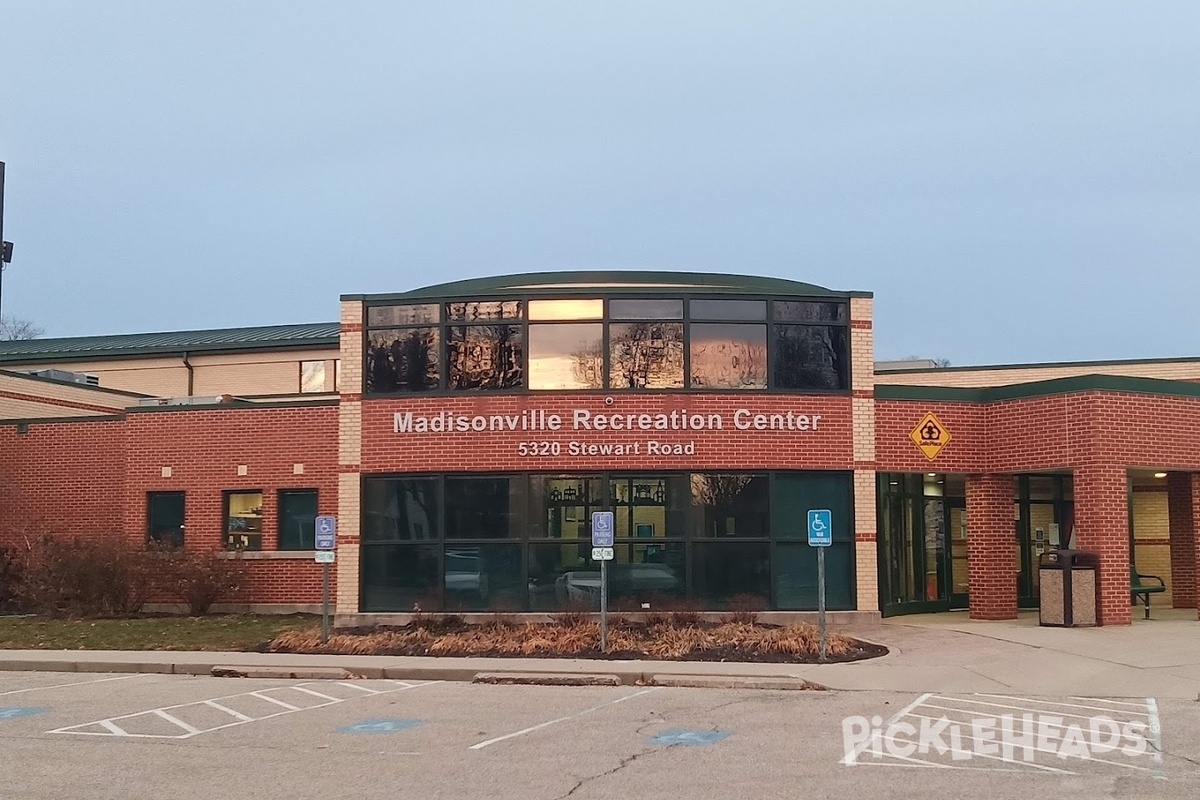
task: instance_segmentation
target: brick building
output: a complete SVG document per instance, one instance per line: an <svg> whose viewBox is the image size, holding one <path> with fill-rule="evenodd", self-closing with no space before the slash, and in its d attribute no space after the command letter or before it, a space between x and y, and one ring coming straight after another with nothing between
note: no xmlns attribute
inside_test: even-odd
<svg viewBox="0 0 1200 800"><path fill-rule="evenodd" d="M829 608L869 616L965 608L978 619L1005 619L1038 604L1039 556L1068 545L1097 553L1101 624L1131 623L1130 569L1161 576L1169 589L1154 602L1195 609L1200 481L1200 361L1187 359L970 368L875 363L871 295L773 279L700 273L535 273L452 283L397 294L342 297L340 323L0 343L0 545L17 546L40 533L156 539L202 549L229 548L246 560L251 577L236 607L312 610L320 595L320 569L313 561L315 516L339 516L335 601L341 618L422 610L542 612L595 600L598 579L589 541L592 511L614 512L616 545L610 584L614 607L636 609L686 601L712 610L747 604L804 613L816 607L816 558L806 541L808 509L833 511L833 543L826 551Z"/></svg>

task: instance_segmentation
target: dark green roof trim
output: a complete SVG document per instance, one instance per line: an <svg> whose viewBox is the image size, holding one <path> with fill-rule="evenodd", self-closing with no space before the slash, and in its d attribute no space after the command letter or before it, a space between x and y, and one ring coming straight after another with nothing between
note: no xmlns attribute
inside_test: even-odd
<svg viewBox="0 0 1200 800"><path fill-rule="evenodd" d="M424 287L401 293L375 294L345 294L340 298L345 301L412 301L455 298L482 298L492 296L582 296L663 292L693 294L742 294L830 298L873 297L872 293L837 291L814 285L780 278L695 272L639 271L619 271L570 271L530 273L469 279Z"/></svg>
<svg viewBox="0 0 1200 800"><path fill-rule="evenodd" d="M10 370L0 369L0 375L38 382L70 387L117 396L136 399L152 397L152 395L138 393L67 381Z"/></svg>
<svg viewBox="0 0 1200 800"><path fill-rule="evenodd" d="M337 347L340 340L340 323L334 322L153 333L123 334L104 336L56 338L0 342L0 363L38 363L76 360L98 360L136 356L198 355L216 353Z"/></svg>
<svg viewBox="0 0 1200 800"><path fill-rule="evenodd" d="M217 403L137 406L126 409L126 413L154 413L222 410L255 410L268 409L325 407L336 406L340 405L340 399L324 399L308 401L250 402L237 400L227 403Z"/></svg>
<svg viewBox="0 0 1200 800"><path fill-rule="evenodd" d="M11 419L0 420L0 426L40 425L56 423L68 423L112 421L123 421L125 418L124 414L105 414L103 415L58 417Z"/></svg>
<svg viewBox="0 0 1200 800"><path fill-rule="evenodd" d="M937 367L933 368L889 369L880 374L896 375L937 374L951 372L967 372L1059 368L1098 367L1110 366L1168 364L1175 363L1200 363L1200 357L1178 357L1170 358L1124 359L1098 361L1081 361L1039 362L1023 364L1009 364Z"/></svg>
<svg viewBox="0 0 1200 800"><path fill-rule="evenodd" d="M1102 375L1087 375L995 387L970 388L876 384L874 397L878 400L985 403L1085 392L1129 393L1173 397L1200 398L1200 383L1159 379Z"/></svg>

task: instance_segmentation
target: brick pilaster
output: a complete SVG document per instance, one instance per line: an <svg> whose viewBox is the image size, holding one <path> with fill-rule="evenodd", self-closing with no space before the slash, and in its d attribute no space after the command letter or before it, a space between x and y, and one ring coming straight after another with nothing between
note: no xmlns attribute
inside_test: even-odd
<svg viewBox="0 0 1200 800"><path fill-rule="evenodd" d="M340 355L342 363L341 400L339 406L338 455L338 515L341 522L339 534L337 571L338 575L336 607L338 613L356 613L359 609L360 573L359 543L361 515L360 510L360 479L362 455L362 367L363 359L362 334L364 309L361 301L344 301L341 305Z"/></svg>
<svg viewBox="0 0 1200 800"><path fill-rule="evenodd" d="M971 619L988 620L1016 619L1017 615L1017 583L1014 569L1015 549L1013 511L1013 480L1011 476L997 475L970 475L967 479L966 496L968 573L969 577L969 615Z"/></svg>
<svg viewBox="0 0 1200 800"><path fill-rule="evenodd" d="M1172 606L1176 608L1196 608L1196 581L1197 553L1195 541L1195 513L1192 482L1192 475L1187 473L1170 473L1167 482L1171 576L1170 581Z"/></svg>
<svg viewBox="0 0 1200 800"><path fill-rule="evenodd" d="M1128 483L1125 466L1091 465L1076 469L1074 479L1075 519L1075 540L1079 549L1097 553L1099 557L1098 592L1098 624L1103 625L1128 625L1132 623L1130 587L1130 537L1128 511Z"/></svg>

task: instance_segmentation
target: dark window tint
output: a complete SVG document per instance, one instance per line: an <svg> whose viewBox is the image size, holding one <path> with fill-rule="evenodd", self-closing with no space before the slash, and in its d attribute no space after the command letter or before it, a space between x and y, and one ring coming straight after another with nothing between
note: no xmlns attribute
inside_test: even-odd
<svg viewBox="0 0 1200 800"><path fill-rule="evenodd" d="M427 611L440 608L439 545L370 545L362 547L362 606L364 611L393 611L412 612L415 606Z"/></svg>
<svg viewBox="0 0 1200 800"><path fill-rule="evenodd" d="M448 319L455 321L474 322L478 321L508 319L521 319L523 312L523 302L519 300L506 301L451 302L447 304Z"/></svg>
<svg viewBox="0 0 1200 800"><path fill-rule="evenodd" d="M445 608L454 611L481 611L504 612L525 610L527 587L524 578L523 551L521 544L487 544L483 545L455 546L446 545L444 556Z"/></svg>
<svg viewBox="0 0 1200 800"><path fill-rule="evenodd" d="M698 542L693 544L693 596L708 608L728 607L764 610L770 608L770 544L766 542Z"/></svg>
<svg viewBox="0 0 1200 800"><path fill-rule="evenodd" d="M763 475L731 474L692 474L691 479L691 492L693 511L693 532L696 537L725 538L767 537L769 533L768 502L768 478Z"/></svg>
<svg viewBox="0 0 1200 800"><path fill-rule="evenodd" d="M184 542L185 508L185 494L181 492L154 492L147 495L147 515L148 536L151 541L172 546L182 546Z"/></svg>
<svg viewBox="0 0 1200 800"><path fill-rule="evenodd" d="M438 303L427 304L384 306L369 307L367 313L367 323L369 327L376 327L400 325L438 323L440 320Z"/></svg>
<svg viewBox="0 0 1200 800"><path fill-rule="evenodd" d="M734 389L754 389L765 388L767 383L766 325L724 324L691 324L691 384L693 388Z"/></svg>
<svg viewBox="0 0 1200 800"><path fill-rule="evenodd" d="M806 543L792 542L777 544L775 552L776 584L776 607L782 610L806 610L818 607L818 574L816 549ZM855 608L855 567L853 542L836 542L833 546L825 547L826 591L826 607L833 610L849 610Z"/></svg>
<svg viewBox="0 0 1200 800"><path fill-rule="evenodd" d="M774 305L774 317L776 321L795 322L846 322L847 308L844 303L830 302L776 301Z"/></svg>
<svg viewBox="0 0 1200 800"><path fill-rule="evenodd" d="M771 501L774 535L778 538L808 539L807 520L809 510L831 510L833 523L833 540L853 542L852 479L849 474L837 472L814 472L809 473L780 473L775 476Z"/></svg>
<svg viewBox="0 0 1200 800"><path fill-rule="evenodd" d="M667 299L612 299L609 304L609 318L616 320L679 320L683 318L683 301Z"/></svg>
<svg viewBox="0 0 1200 800"><path fill-rule="evenodd" d="M517 388L523 384L523 354L521 326L501 324L462 326L449 328L447 348L449 389L469 389L489 390Z"/></svg>
<svg viewBox="0 0 1200 800"><path fill-rule="evenodd" d="M519 538L524 535L525 480L521 478L462 478L448 477L445 482L446 539L490 539Z"/></svg>
<svg viewBox="0 0 1200 800"><path fill-rule="evenodd" d="M682 323L642 322L638 323L614 323L610 325L610 388L661 389L682 388L684 384L684 351Z"/></svg>
<svg viewBox="0 0 1200 800"><path fill-rule="evenodd" d="M775 325L774 329L773 374L775 388L788 389L836 390L847 388L848 353L846 328L842 327L810 325Z"/></svg>
<svg viewBox="0 0 1200 800"><path fill-rule="evenodd" d="M374 478L364 481L362 500L362 541L421 541L438 539L437 480L424 478L408 479L393 479Z"/></svg>
<svg viewBox="0 0 1200 800"><path fill-rule="evenodd" d="M368 341L366 385L368 392L417 392L437 390L439 382L439 333L437 328L411 328L371 331Z"/></svg>
<svg viewBox="0 0 1200 800"><path fill-rule="evenodd" d="M766 319L766 300L723 300L693 299L690 305L691 319L762 321Z"/></svg>
<svg viewBox="0 0 1200 800"><path fill-rule="evenodd" d="M681 542L640 542L618 543L614 549L615 558L608 566L610 604L617 609L641 610L646 603L652 608L670 608L673 602L686 596L686 568L685 545ZM536 611L551 611L564 608L600 608L600 563L591 560L591 544L564 544L531 544L529 551L529 608Z"/></svg>
<svg viewBox="0 0 1200 800"><path fill-rule="evenodd" d="M315 521L318 511L318 493L314 490L289 490L279 492L278 503L278 549L283 550L311 550L315 548Z"/></svg>

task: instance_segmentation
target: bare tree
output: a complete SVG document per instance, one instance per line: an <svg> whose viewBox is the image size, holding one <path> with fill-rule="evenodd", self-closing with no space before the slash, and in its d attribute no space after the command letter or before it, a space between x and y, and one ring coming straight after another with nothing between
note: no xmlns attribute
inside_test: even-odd
<svg viewBox="0 0 1200 800"><path fill-rule="evenodd" d="M0 318L0 341L8 341L29 340L38 338L44 334L44 330L30 321L10 317L8 318Z"/></svg>

